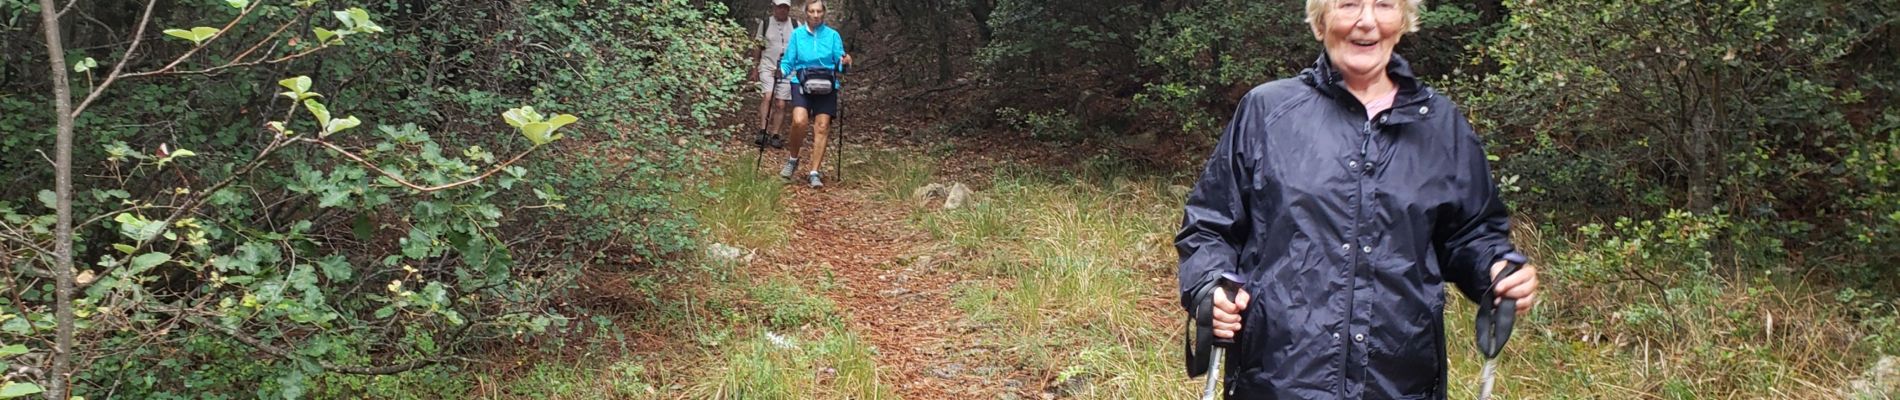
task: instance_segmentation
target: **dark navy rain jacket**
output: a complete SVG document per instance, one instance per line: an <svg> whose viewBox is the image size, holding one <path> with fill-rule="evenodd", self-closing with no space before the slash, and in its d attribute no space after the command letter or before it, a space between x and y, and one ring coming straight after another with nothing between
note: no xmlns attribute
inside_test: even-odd
<svg viewBox="0 0 1900 400"><path fill-rule="evenodd" d="M1446 283L1454 284L1469 298L1490 286L1489 265L1511 250L1507 209L1499 198L1479 139L1453 102L1418 81L1404 59L1394 54L1386 72L1400 87L1392 108L1370 119L1323 54L1315 65L1297 77L1263 84L1245 95L1187 201L1182 229L1176 237L1182 305L1192 313L1206 287L1223 273L1238 274L1252 298L1243 314L1243 326L1227 362L1230 399L1445 399L1447 360L1443 316Z"/></svg>

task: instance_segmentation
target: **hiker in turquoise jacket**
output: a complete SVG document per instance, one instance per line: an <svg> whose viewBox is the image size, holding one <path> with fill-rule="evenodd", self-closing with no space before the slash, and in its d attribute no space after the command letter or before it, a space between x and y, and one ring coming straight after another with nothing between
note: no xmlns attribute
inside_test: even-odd
<svg viewBox="0 0 1900 400"><path fill-rule="evenodd" d="M826 94L805 93L801 71L817 70L828 71L834 74L844 65L851 64L851 57L845 52L841 36L825 22L826 6L823 0L813 0L805 5L807 19L805 27L794 29L780 62L779 71L792 80L793 127L787 144L788 158L780 173L781 177L792 178L800 163L799 156L807 125L811 127L814 138L809 174L805 175L811 187L822 187L822 182L819 167L823 165L824 151L828 137L827 132L831 119L838 117L838 81L833 79L832 91Z"/></svg>

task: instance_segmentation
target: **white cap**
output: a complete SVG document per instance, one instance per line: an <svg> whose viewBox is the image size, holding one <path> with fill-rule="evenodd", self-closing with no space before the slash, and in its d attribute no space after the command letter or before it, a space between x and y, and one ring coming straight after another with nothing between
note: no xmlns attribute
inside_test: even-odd
<svg viewBox="0 0 1900 400"><path fill-rule="evenodd" d="M790 0L773 0L773 4L776 6L791 6L792 4Z"/></svg>

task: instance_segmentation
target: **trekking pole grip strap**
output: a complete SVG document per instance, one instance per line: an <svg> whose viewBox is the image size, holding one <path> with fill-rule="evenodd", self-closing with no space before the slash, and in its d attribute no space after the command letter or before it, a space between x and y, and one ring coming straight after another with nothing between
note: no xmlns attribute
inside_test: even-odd
<svg viewBox="0 0 1900 400"><path fill-rule="evenodd" d="M1528 257L1516 252L1510 252L1501 257L1507 265L1492 279L1492 283L1484 289L1480 296L1476 321L1476 342L1481 352L1488 358L1494 358L1499 354L1510 336L1513 328L1516 308L1516 299L1509 297L1498 298L1495 292L1497 282L1517 272L1528 261ZM1499 304L1493 305L1494 300Z"/></svg>

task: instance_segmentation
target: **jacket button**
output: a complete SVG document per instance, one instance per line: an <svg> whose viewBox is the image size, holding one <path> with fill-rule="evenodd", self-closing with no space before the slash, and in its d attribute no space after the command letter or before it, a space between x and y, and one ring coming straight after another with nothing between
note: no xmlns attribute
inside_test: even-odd
<svg viewBox="0 0 1900 400"><path fill-rule="evenodd" d="M1332 338L1336 340L1340 338L1340 337L1339 333L1335 332L1333 333L1332 334Z"/></svg>
<svg viewBox="0 0 1900 400"><path fill-rule="evenodd" d="M1421 106L1418 112L1422 115L1428 114L1429 112L1429 107L1427 106Z"/></svg>
<svg viewBox="0 0 1900 400"><path fill-rule="evenodd" d="M1350 244L1342 244L1342 248L1345 250L1349 251L1352 249L1351 248Z"/></svg>
<svg viewBox="0 0 1900 400"><path fill-rule="evenodd" d="M1352 168L1356 168L1358 165L1359 164L1355 161L1349 161L1349 167Z"/></svg>
<svg viewBox="0 0 1900 400"><path fill-rule="evenodd" d="M1363 246L1362 248L1362 252L1368 254L1372 252L1372 248L1368 245L1369 246Z"/></svg>
<svg viewBox="0 0 1900 400"><path fill-rule="evenodd" d="M1355 334L1353 338L1355 342L1364 342L1364 335L1362 334Z"/></svg>

